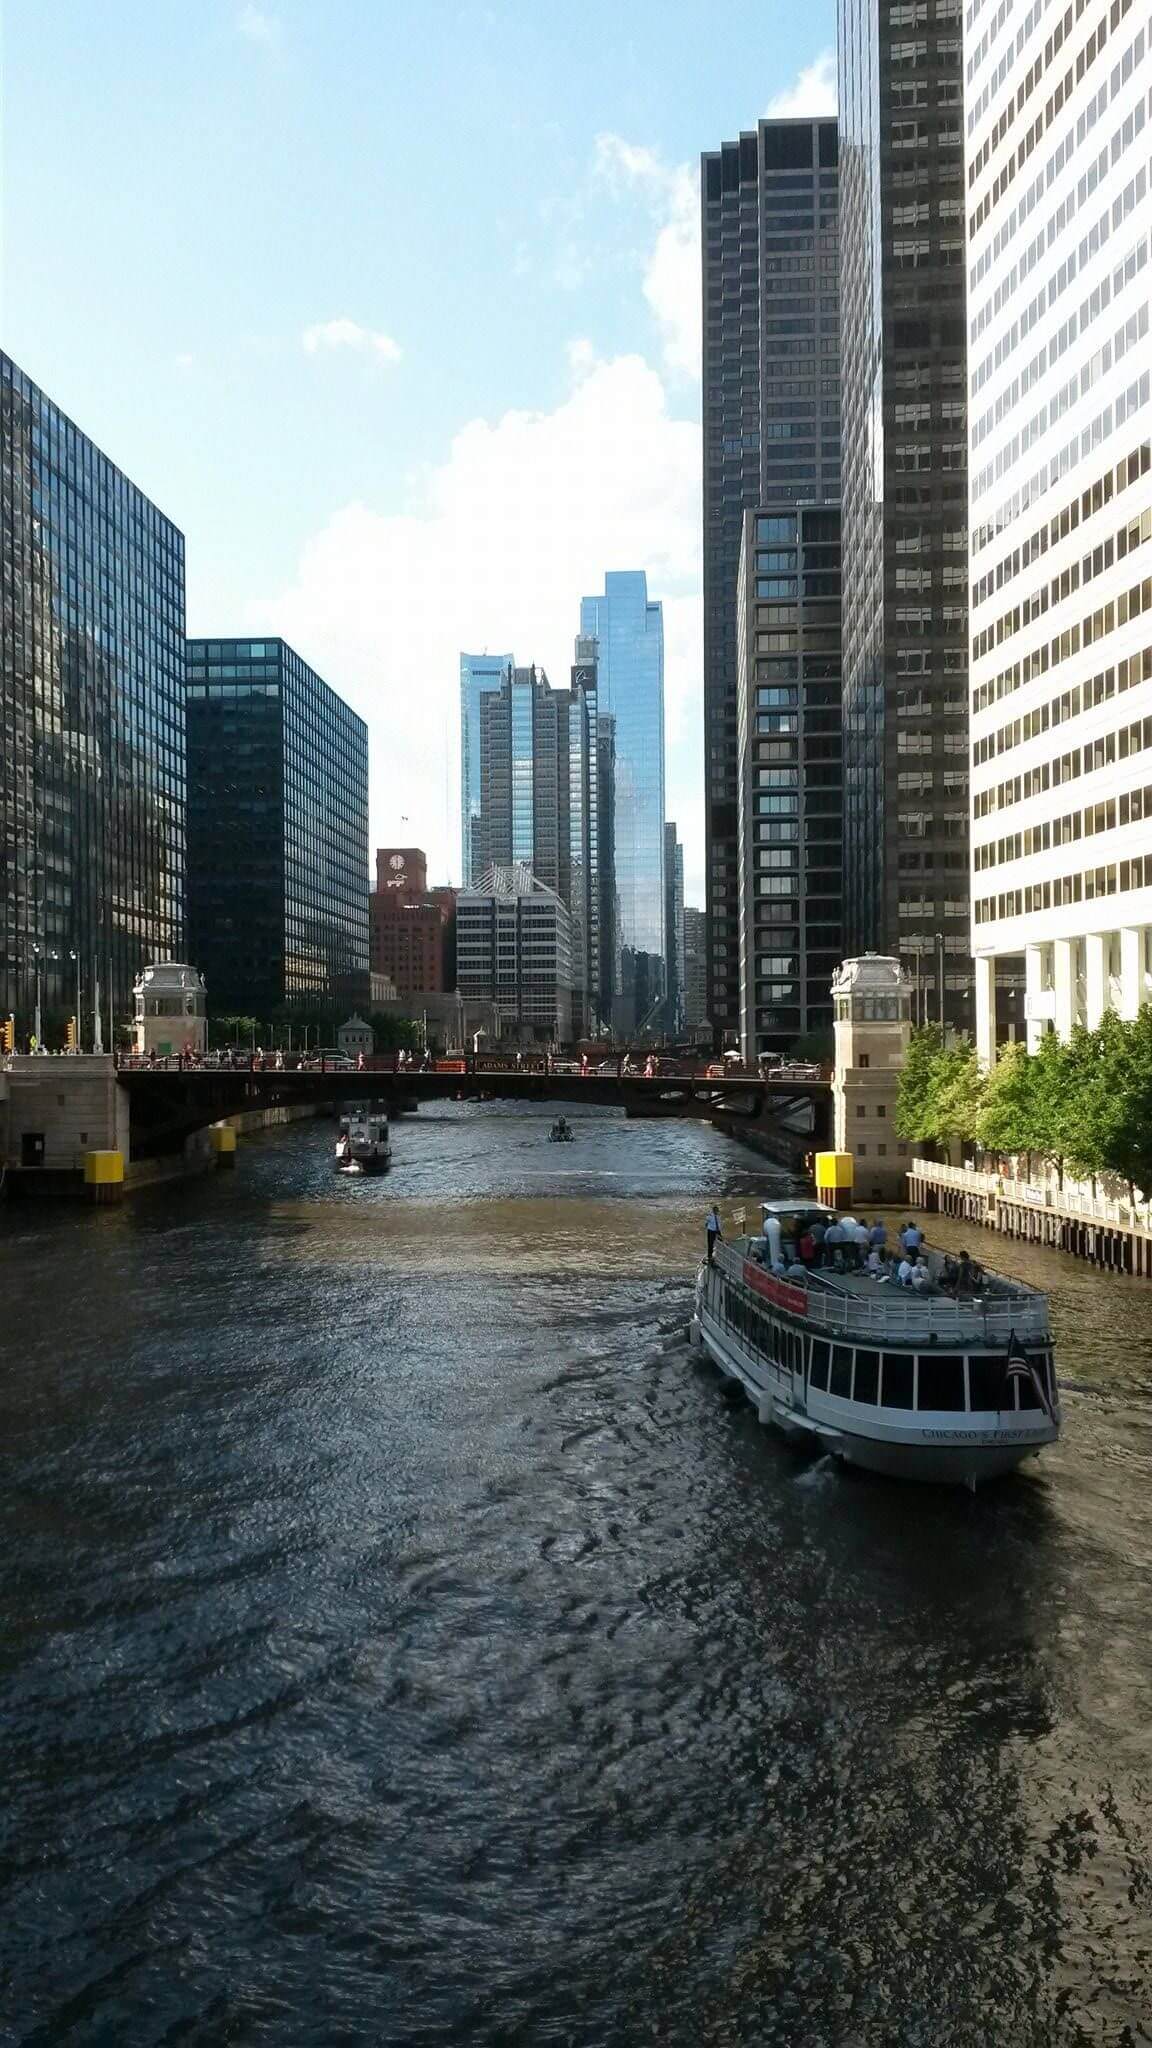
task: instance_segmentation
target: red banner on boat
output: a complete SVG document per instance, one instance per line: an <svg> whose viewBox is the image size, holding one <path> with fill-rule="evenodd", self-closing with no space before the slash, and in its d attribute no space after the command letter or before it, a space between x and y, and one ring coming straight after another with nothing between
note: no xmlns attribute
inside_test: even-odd
<svg viewBox="0 0 1152 2048"><path fill-rule="evenodd" d="M744 1277L747 1284L755 1291L789 1313L803 1315L807 1314L808 1298L806 1289L775 1277L751 1261L744 1261Z"/></svg>

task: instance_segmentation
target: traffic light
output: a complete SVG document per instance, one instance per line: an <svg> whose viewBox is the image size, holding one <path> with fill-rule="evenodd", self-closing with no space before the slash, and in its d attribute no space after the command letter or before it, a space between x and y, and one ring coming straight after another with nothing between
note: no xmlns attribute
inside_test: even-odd
<svg viewBox="0 0 1152 2048"><path fill-rule="evenodd" d="M66 1038L66 1046L69 1051L75 1051L77 1044L77 1021L75 1016L70 1016L67 1021Z"/></svg>
<svg viewBox="0 0 1152 2048"><path fill-rule="evenodd" d="M10 1014L0 1025L0 1051L10 1053L14 1050L15 1034L15 1023L14 1016Z"/></svg>

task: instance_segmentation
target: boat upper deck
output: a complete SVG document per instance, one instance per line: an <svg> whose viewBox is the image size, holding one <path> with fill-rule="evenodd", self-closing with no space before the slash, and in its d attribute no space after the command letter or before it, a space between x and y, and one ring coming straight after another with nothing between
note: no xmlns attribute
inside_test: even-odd
<svg viewBox="0 0 1152 2048"><path fill-rule="evenodd" d="M890 1343L959 1345L972 1343L994 1349L1006 1345L1010 1337L1034 1343L1049 1342L1048 1304L1043 1293L1001 1276L984 1274L980 1294L956 1297L932 1286L921 1293L859 1271L840 1272L827 1267L805 1272L803 1278L774 1275L752 1258L752 1248L763 1240L743 1237L728 1240L715 1247L715 1261L730 1278L741 1282L785 1311L831 1334ZM938 1272L942 1261L939 1253L928 1253L929 1271Z"/></svg>

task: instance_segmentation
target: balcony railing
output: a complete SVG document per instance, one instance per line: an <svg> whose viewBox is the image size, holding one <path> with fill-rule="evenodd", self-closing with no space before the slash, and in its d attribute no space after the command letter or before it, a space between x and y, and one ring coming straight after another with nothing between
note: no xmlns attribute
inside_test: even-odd
<svg viewBox="0 0 1152 2048"><path fill-rule="evenodd" d="M1050 1335L1047 1298L1031 1292L993 1293L960 1301L941 1295L926 1296L900 1287L894 1282L864 1282L848 1291L823 1285L818 1275L811 1282L796 1282L796 1291L806 1293L805 1322L834 1338L871 1338L877 1343L958 1345L969 1344L995 1349L1006 1345L1010 1337L1046 1343ZM745 1254L738 1244L716 1246L715 1260L732 1279L744 1282Z"/></svg>

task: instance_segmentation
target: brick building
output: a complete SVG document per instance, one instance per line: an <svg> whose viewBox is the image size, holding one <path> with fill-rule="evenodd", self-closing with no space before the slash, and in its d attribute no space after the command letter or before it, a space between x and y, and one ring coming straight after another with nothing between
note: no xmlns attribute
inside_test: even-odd
<svg viewBox="0 0 1152 2048"><path fill-rule="evenodd" d="M454 987L454 942L456 890L446 887L428 888L426 856L418 848L384 848L377 851L377 883L370 899L370 962L372 974L386 976L401 998L411 994L441 993Z"/></svg>

